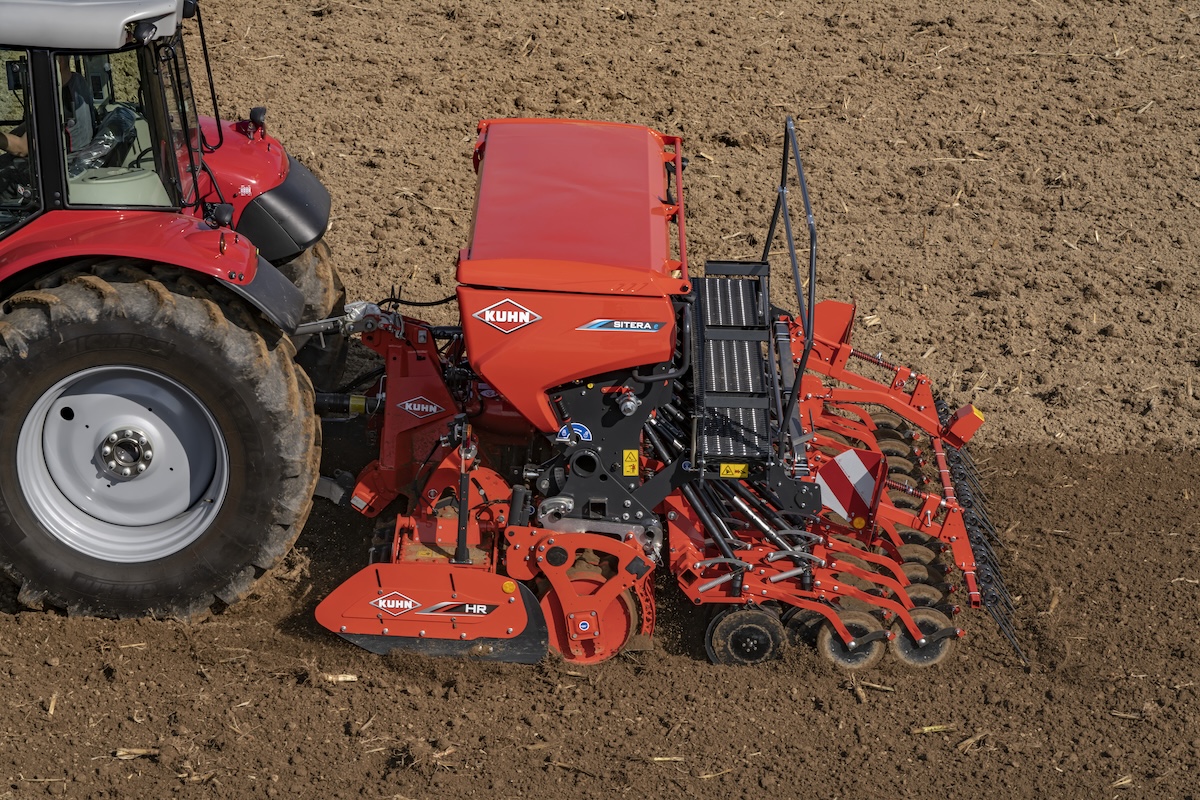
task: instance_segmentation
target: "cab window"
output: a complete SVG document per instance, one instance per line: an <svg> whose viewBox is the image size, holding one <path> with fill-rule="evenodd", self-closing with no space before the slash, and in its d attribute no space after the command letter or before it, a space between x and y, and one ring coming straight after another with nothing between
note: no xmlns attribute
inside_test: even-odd
<svg viewBox="0 0 1200 800"><path fill-rule="evenodd" d="M0 147L0 236L8 232L39 209L38 185L34 147L34 137L28 128L31 117L28 89L28 57L25 51L0 49L0 63L4 68L4 75L0 80Z"/></svg>
<svg viewBox="0 0 1200 800"><path fill-rule="evenodd" d="M137 50L105 54L60 53L55 55L63 156L66 164L68 204L74 206L171 207L175 205L164 181L162 162L156 157L155 140L144 109L145 88Z"/></svg>

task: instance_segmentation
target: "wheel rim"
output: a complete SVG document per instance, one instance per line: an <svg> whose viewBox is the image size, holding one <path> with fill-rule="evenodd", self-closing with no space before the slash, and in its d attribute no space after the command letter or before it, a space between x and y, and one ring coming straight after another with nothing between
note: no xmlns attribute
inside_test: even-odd
<svg viewBox="0 0 1200 800"><path fill-rule="evenodd" d="M63 378L42 395L25 418L18 437L17 464L20 485L34 515L50 534L76 551L106 561L122 563L150 562L176 553L198 539L221 510L229 484L230 462L225 440L213 415L192 391L176 381L157 372L130 366L99 366Z"/></svg>
<svg viewBox="0 0 1200 800"><path fill-rule="evenodd" d="M755 608L737 608L719 613L709 625L706 637L706 649L712 663L727 665L752 665L775 659L781 654L784 643L784 629L779 617L771 611Z"/></svg>
<svg viewBox="0 0 1200 800"><path fill-rule="evenodd" d="M540 602L550 634L549 643L565 660L580 664L598 663L614 656L626 645L641 622L635 601L629 590L621 591L601 613L599 620L599 637L586 638L587 631L567 618L556 592L550 587ZM568 572L572 589L579 596L590 596L600 591L608 580L603 575L588 568L576 566ZM572 640L582 649L583 653L574 653L571 648Z"/></svg>

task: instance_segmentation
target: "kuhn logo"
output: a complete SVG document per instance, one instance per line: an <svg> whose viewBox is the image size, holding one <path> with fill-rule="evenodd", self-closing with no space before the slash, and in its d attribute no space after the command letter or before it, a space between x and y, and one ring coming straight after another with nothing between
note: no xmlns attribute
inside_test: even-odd
<svg viewBox="0 0 1200 800"><path fill-rule="evenodd" d="M398 403L397 407L409 413L418 418L423 418L444 411L442 407L422 396L417 397Z"/></svg>
<svg viewBox="0 0 1200 800"><path fill-rule="evenodd" d="M473 316L503 333L508 334L539 320L541 316L515 302L507 298L474 314Z"/></svg>
<svg viewBox="0 0 1200 800"><path fill-rule="evenodd" d="M394 591L372 600L369 604L393 616L397 616L421 607L420 603L398 592Z"/></svg>

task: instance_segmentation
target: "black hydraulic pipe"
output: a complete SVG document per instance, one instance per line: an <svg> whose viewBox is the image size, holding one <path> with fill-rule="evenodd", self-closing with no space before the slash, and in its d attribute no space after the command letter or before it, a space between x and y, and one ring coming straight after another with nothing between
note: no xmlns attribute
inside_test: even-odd
<svg viewBox="0 0 1200 800"><path fill-rule="evenodd" d="M737 494L734 488L738 484L725 481L717 482L718 490L725 494L736 510L740 511L754 527L764 534L765 538L780 549L791 549L791 545L784 541L777 531L762 518L756 512L744 499Z"/></svg>
<svg viewBox="0 0 1200 800"><path fill-rule="evenodd" d="M632 379L642 383L652 383L662 380L672 380L686 374L690 368L691 360L691 316L692 312L690 304L684 306L683 312L680 319L680 363L676 368L664 373L652 373L648 375L641 375L636 368L632 373Z"/></svg>
<svg viewBox="0 0 1200 800"><path fill-rule="evenodd" d="M728 542L720 534L723 527L708 510L699 495L691 484L685 484L680 487L682 493L699 518L702 524L710 534L721 555L726 558L738 560ZM665 445L650 424L643 425L643 431L657 457L665 463L672 461ZM732 589L735 596L741 596L743 584L741 569L735 570Z"/></svg>
<svg viewBox="0 0 1200 800"><path fill-rule="evenodd" d="M720 532L723 526L717 519L710 514L704 502L691 484L685 484L680 488L685 498L699 517L702 524L712 533L712 538L718 549L725 558L738 560L729 544L722 536ZM733 580L732 593L736 596L740 596L743 588L742 569L736 568Z"/></svg>
<svg viewBox="0 0 1200 800"><path fill-rule="evenodd" d="M773 508L757 495L740 482L731 483L733 490L749 503L777 529L785 529L793 527Z"/></svg>

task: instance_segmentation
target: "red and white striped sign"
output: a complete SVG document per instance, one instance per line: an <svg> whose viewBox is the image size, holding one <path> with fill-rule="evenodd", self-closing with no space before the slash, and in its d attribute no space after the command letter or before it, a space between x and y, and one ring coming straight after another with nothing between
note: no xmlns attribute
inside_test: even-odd
<svg viewBox="0 0 1200 800"><path fill-rule="evenodd" d="M882 454L861 450L852 449L842 453L819 468L816 482L820 486L823 505L848 520L853 527L860 530L866 526L871 516L872 504L875 498L879 481L885 474L884 461Z"/></svg>

